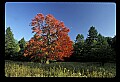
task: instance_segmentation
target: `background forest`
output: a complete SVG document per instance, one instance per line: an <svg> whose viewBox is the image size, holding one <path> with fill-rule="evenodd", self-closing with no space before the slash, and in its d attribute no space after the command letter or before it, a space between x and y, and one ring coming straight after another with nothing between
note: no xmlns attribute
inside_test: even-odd
<svg viewBox="0 0 120 82"><path fill-rule="evenodd" d="M82 34L78 34L76 37L76 39L73 43L74 51L73 49L73 54L68 58L64 58L65 60L63 61L72 61L76 62L74 61L89 62L103 62L101 63L110 62L115 62L116 60L116 52L115 54L116 48L115 49L116 41L116 36L112 37L105 37L103 36L99 33L97 31L95 28L95 27L91 26L88 32L88 36L85 40L84 37ZM33 61L31 60L23 55L24 51L24 50L26 46L27 41L25 41L24 37L19 41L15 40L12 32L10 28L9 26L6 31L5 38L5 58L6 60L23 61Z"/></svg>

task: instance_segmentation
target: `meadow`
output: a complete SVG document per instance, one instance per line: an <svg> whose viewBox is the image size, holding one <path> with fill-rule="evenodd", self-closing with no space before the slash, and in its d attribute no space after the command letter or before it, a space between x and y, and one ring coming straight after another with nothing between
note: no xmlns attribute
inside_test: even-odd
<svg viewBox="0 0 120 82"><path fill-rule="evenodd" d="M6 60L5 63L5 76L8 77L78 77L82 78L82 77L86 78L90 77L91 78L114 78L116 75L116 64L114 63L106 63L104 64L106 65L102 66L97 62L84 62L86 63L82 62L56 62L48 64L44 64L32 62L22 62Z"/></svg>

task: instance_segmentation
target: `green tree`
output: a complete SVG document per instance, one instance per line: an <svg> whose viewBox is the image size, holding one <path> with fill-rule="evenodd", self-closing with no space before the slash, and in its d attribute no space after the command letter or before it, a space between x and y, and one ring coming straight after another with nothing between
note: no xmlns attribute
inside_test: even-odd
<svg viewBox="0 0 120 82"><path fill-rule="evenodd" d="M114 52L112 48L111 49L111 44L112 42L110 37L105 37L100 34L98 34L97 45L96 44L95 50L92 51L92 55L94 52L95 56L94 54L96 60L102 63L101 64L103 67L104 63L111 61L115 60L114 59Z"/></svg>
<svg viewBox="0 0 120 82"><path fill-rule="evenodd" d="M15 38L14 40L13 34L9 26L6 30L5 39L5 59L10 59L14 57L14 55L15 55L19 52L19 48L17 44L15 42Z"/></svg>
<svg viewBox="0 0 120 82"><path fill-rule="evenodd" d="M95 41L96 40L97 40L98 33L96 29L94 29L96 28L92 26L92 28L91 26L88 32L89 32L89 33L87 38L86 41L88 45L89 46L93 46Z"/></svg>
<svg viewBox="0 0 120 82"><path fill-rule="evenodd" d="M97 37L97 45L100 45L98 46L103 45L104 45L108 46L109 44L107 38L103 36L99 33Z"/></svg>
<svg viewBox="0 0 120 82"><path fill-rule="evenodd" d="M83 43L84 41L84 36L82 34L78 34L76 37L75 43Z"/></svg>
<svg viewBox="0 0 120 82"><path fill-rule="evenodd" d="M26 42L24 38L24 36L22 39L18 41L18 45L20 48L18 55L16 56L16 60L22 61L26 60L26 61L28 60L24 57L23 52L24 54L24 50L26 46Z"/></svg>
<svg viewBox="0 0 120 82"><path fill-rule="evenodd" d="M95 50L96 45L97 43L97 39L98 33L96 29L94 28L96 27L91 26L89 30L88 31L88 35L84 43L84 45L83 58L81 58L85 61L93 61L94 56L95 54L91 51Z"/></svg>
<svg viewBox="0 0 120 82"><path fill-rule="evenodd" d="M88 37L87 37L85 42L84 45L84 50L83 57L85 58L81 58L87 61L97 61L101 62L101 63L103 66L105 62L108 62L112 60L113 55L113 51L110 46L111 44L111 39L112 38L108 37L107 38L101 35L100 32L98 35L97 29L96 31L95 27L91 26L93 27L90 27L89 31L87 32L89 32Z"/></svg>
<svg viewBox="0 0 120 82"><path fill-rule="evenodd" d="M112 43L111 47L116 51L116 34L112 39Z"/></svg>
<svg viewBox="0 0 120 82"><path fill-rule="evenodd" d="M84 45L84 36L82 34L78 34L76 37L76 38L75 42L73 46L74 48L74 52L72 56L71 55L72 60L79 60L80 58L81 55L82 57L83 51L84 47L83 49Z"/></svg>
<svg viewBox="0 0 120 82"><path fill-rule="evenodd" d="M19 52L20 51L20 47L17 40L15 40L16 46L16 50L14 51Z"/></svg>
<svg viewBox="0 0 120 82"><path fill-rule="evenodd" d="M75 59L82 61L85 61L90 62L88 61L92 62L90 61L96 62L100 62L100 65L105 66L103 65L107 62L115 62L116 58L116 47L115 49L116 43L116 36L112 37L114 38L109 37L105 37L100 34L100 32L98 35L97 29L96 31L95 27L91 26L93 27L90 27L89 31L88 36L85 41L84 38L82 34L80 35L79 33L76 37L76 39L74 43L74 52L72 56L71 55L71 60L75 61Z"/></svg>
<svg viewBox="0 0 120 82"><path fill-rule="evenodd" d="M26 46L26 42L24 38L24 36L18 43L22 51L23 50L24 50Z"/></svg>
<svg viewBox="0 0 120 82"><path fill-rule="evenodd" d="M104 40L104 38L99 32L97 39L98 37L97 42L97 44L100 45L102 45Z"/></svg>
<svg viewBox="0 0 120 82"><path fill-rule="evenodd" d="M112 37L105 37L110 47L111 45L112 47Z"/></svg>
<svg viewBox="0 0 120 82"><path fill-rule="evenodd" d="M81 54L82 50L83 52L84 40L84 36L82 34L78 34L76 37L74 49L76 53L74 54Z"/></svg>
<svg viewBox="0 0 120 82"><path fill-rule="evenodd" d="M112 48L114 53L113 52L113 57L112 57L114 62L115 60L116 62L116 34L112 39L112 43L111 48Z"/></svg>

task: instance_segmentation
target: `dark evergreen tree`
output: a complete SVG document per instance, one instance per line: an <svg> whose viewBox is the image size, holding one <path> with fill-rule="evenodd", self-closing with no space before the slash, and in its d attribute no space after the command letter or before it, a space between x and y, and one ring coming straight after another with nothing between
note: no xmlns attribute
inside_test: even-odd
<svg viewBox="0 0 120 82"><path fill-rule="evenodd" d="M71 55L71 59L75 61L79 60L83 53L81 52L83 52L84 42L84 36L82 34L78 34L76 37L76 38L75 42L73 46L74 48L74 52L72 56Z"/></svg>
<svg viewBox="0 0 120 82"><path fill-rule="evenodd" d="M110 47L111 45L112 47L112 37L105 37Z"/></svg>
<svg viewBox="0 0 120 82"><path fill-rule="evenodd" d="M15 40L12 32L9 26L6 30L5 39L5 59L11 59L19 52L19 48L17 44L16 45Z"/></svg>
<svg viewBox="0 0 120 82"><path fill-rule="evenodd" d="M84 36L82 34L78 34L76 37L75 43L83 43L84 41Z"/></svg>
<svg viewBox="0 0 120 82"><path fill-rule="evenodd" d="M112 39L112 43L111 47L116 51L116 34Z"/></svg>
<svg viewBox="0 0 120 82"><path fill-rule="evenodd" d="M89 32L87 39L86 40L86 41L88 45L89 46L93 46L95 41L97 40L98 33L96 29L94 29L96 28L92 26L92 28L91 26L88 32Z"/></svg>
<svg viewBox="0 0 120 82"><path fill-rule="evenodd" d="M112 43L111 48L112 48L114 53L112 59L113 57L113 61L116 61L116 34L112 39Z"/></svg>
<svg viewBox="0 0 120 82"><path fill-rule="evenodd" d="M97 39L98 33L96 29L94 29L96 28L92 26L92 28L91 26L88 32L88 35L84 43L84 47L83 58L84 56L83 60L86 61L93 61L94 55L92 52L93 49L94 51L97 43Z"/></svg>
<svg viewBox="0 0 120 82"><path fill-rule="evenodd" d="M26 42L24 38L24 36L18 43L21 49L24 50L26 46Z"/></svg>
<svg viewBox="0 0 120 82"><path fill-rule="evenodd" d="M114 55L115 57L113 49L111 48L111 44L112 42L110 37L105 37L100 34L99 33L97 39L97 43L96 47L93 48L95 49L90 52L95 55L94 56L95 62L96 60L102 63L101 64L103 67L104 63L111 61L114 61Z"/></svg>
<svg viewBox="0 0 120 82"><path fill-rule="evenodd" d="M26 47L26 42L24 38L24 36L18 43L20 47L19 55L18 56L18 60L24 60L27 59L23 56L25 47Z"/></svg>

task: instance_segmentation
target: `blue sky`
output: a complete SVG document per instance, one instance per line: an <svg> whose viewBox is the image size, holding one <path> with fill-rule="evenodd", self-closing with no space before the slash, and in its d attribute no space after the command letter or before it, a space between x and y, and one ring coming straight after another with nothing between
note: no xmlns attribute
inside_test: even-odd
<svg viewBox="0 0 120 82"><path fill-rule="evenodd" d="M64 22L65 26L67 26L70 30L69 35L71 39L72 40L74 41L78 33L79 34L83 34L85 39L87 37L88 31L91 26L95 26L96 30L97 28L98 33L100 33L104 36L114 37L115 34L116 36L116 4L114 3L106 3L108 2L103 3L97 2L98 3L89 2L91 3L85 2L6 2L5 7L5 29L10 26L14 35L15 36L13 37L19 41L23 36L27 42L32 37L33 37L34 33L33 35L31 28L33 27L29 26L31 19L33 19L37 13L43 13L44 15L51 14L57 19Z"/></svg>

